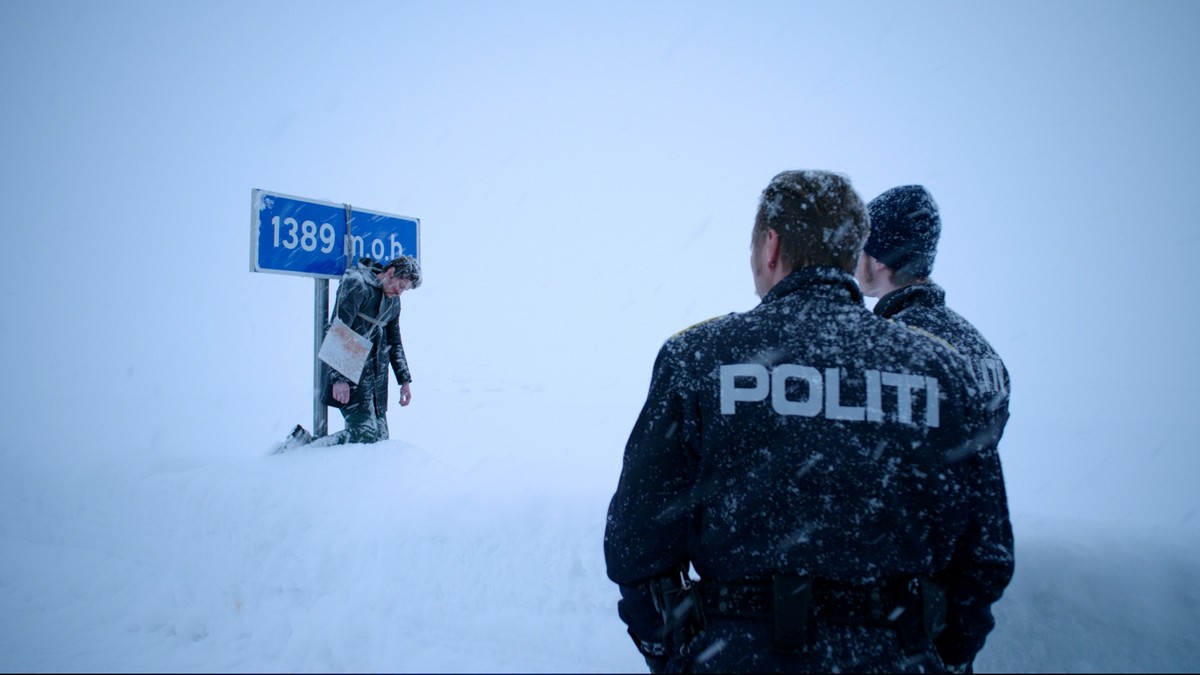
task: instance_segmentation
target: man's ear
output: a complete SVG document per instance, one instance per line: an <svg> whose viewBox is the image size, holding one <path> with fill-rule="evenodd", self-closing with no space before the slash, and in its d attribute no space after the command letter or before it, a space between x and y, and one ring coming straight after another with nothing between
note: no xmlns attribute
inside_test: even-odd
<svg viewBox="0 0 1200 675"><path fill-rule="evenodd" d="M773 263L771 267L779 265L780 239L777 231L772 228L768 228L766 234L766 238L764 250L768 263Z"/></svg>
<svg viewBox="0 0 1200 675"><path fill-rule="evenodd" d="M872 257L871 260L873 267L877 276L881 276L891 282L894 273L892 269L885 264Z"/></svg>
<svg viewBox="0 0 1200 675"><path fill-rule="evenodd" d="M872 256L864 251L863 250L860 254L865 260L869 269L875 274L881 274L886 269L886 265L882 263Z"/></svg>

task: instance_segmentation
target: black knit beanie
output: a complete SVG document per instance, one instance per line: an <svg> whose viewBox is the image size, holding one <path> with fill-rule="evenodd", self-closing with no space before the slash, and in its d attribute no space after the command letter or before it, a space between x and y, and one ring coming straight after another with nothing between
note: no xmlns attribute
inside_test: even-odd
<svg viewBox="0 0 1200 675"><path fill-rule="evenodd" d="M864 246L864 251L893 270L914 278L928 277L932 270L940 232L940 219L937 205L930 194L922 185L907 185L890 189L877 197L868 204L870 223L870 234Z"/></svg>

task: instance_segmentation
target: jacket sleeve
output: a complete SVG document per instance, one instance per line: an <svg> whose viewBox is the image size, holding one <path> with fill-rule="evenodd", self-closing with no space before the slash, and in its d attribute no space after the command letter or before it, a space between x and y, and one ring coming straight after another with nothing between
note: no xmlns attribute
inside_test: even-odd
<svg viewBox="0 0 1200 675"><path fill-rule="evenodd" d="M385 347L398 384L403 385L411 382L412 378L406 357L400 333L398 315L386 324L384 331Z"/></svg>
<svg viewBox="0 0 1200 675"><path fill-rule="evenodd" d="M654 366L649 394L626 445L621 476L609 506L604 543L608 577L620 586L622 596L618 611L635 640L644 643L662 642L663 622L647 589L647 582L676 570L687 560L687 541L693 513L692 489L696 473L694 457L695 417L688 414L690 398L680 380L679 364L670 342L660 350Z"/></svg>
<svg viewBox="0 0 1200 675"><path fill-rule="evenodd" d="M968 529L958 544L950 565L941 580L947 589L947 622L945 630L934 640L944 663L951 665L970 664L995 625L991 607L1000 597L1014 574L1014 543L1003 476L997 444L1008 415L1006 406L993 417L992 441L967 461L966 473L970 492Z"/></svg>

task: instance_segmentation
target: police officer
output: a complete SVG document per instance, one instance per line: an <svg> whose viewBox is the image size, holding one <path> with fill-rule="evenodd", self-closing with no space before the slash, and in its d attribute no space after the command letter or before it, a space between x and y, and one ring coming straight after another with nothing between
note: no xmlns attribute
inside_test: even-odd
<svg viewBox="0 0 1200 675"><path fill-rule="evenodd" d="M945 304L945 291L930 279L941 229L939 208L927 189L919 185L904 185L886 191L867 204L872 228L855 272L864 295L879 298L873 313L923 331L945 342L969 361L976 385L988 394L987 413L992 416L997 442L1008 419L1010 376L1001 358L985 338L972 324ZM985 598L998 598L1008 579L997 572L1012 565L1013 540L999 455L995 443L983 449L973 460L979 467L971 511L977 522L973 551L983 565L990 559L996 570L975 588L969 575L960 579L961 587L948 588L951 599L979 594ZM950 624L936 641L946 663L967 668L993 623L985 602L975 599L966 603L967 611L950 614Z"/></svg>
<svg viewBox="0 0 1200 675"><path fill-rule="evenodd" d="M966 593L947 601L944 589L1004 586L1012 563L992 565L974 552L978 525L973 515L975 455L992 440L981 394L973 385L966 362L939 343L893 322L878 321L866 308L852 274L869 228L865 206L844 176L820 171L787 171L775 177L761 195L752 236L751 270L761 305L689 328L665 342L654 364L648 397L627 442L621 476L609 507L605 544L608 576L620 586L619 614L652 671L938 671L945 666L935 645L950 612L971 621L995 599L993 593ZM977 646L958 645L972 657Z"/></svg>

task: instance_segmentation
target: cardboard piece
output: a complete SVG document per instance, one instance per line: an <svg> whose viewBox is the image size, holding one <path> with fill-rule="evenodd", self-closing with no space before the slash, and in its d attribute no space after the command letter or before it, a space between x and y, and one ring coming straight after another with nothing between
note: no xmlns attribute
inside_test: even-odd
<svg viewBox="0 0 1200 675"><path fill-rule="evenodd" d="M371 341L357 333L339 319L335 318L323 341L318 353L319 359L342 374L355 384L359 382L365 363L371 351Z"/></svg>

